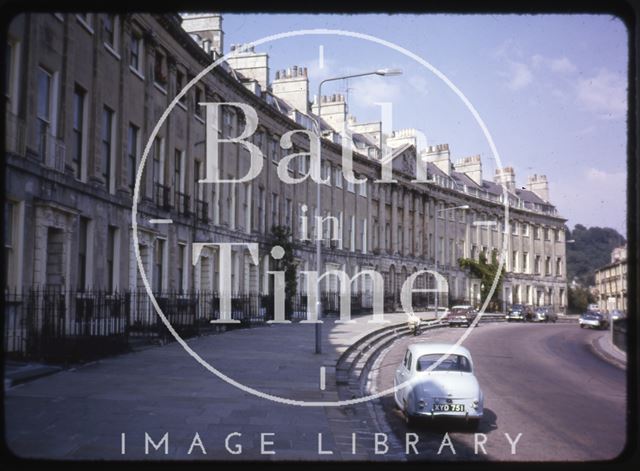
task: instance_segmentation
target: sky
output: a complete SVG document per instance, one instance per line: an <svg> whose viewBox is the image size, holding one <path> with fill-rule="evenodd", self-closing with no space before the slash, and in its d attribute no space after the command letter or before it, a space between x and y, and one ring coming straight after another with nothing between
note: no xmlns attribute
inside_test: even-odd
<svg viewBox="0 0 640 471"><path fill-rule="evenodd" d="M517 185L524 187L530 174L545 174L549 180L551 200L572 229L576 225L613 227L626 237L627 85L628 52L626 27L622 21L609 15L403 15L223 14L224 52L228 52L231 45L253 41L274 34L296 30L326 28L367 34L405 48L429 63L457 87L477 111L492 137L502 166L513 166ZM256 51L269 53L270 80L278 70L296 65L309 68L310 99L315 95L319 81L326 78L390 67L402 69L403 75L392 77L371 76L324 84L323 94L341 93L347 95L350 113L361 123L381 120L381 102L392 102L392 129L414 128L423 133L427 145L448 143L454 160L479 153L482 157L484 179L491 180L498 165L481 128L460 98L432 71L394 49L358 38L334 35L316 35L281 39L258 46Z"/></svg>

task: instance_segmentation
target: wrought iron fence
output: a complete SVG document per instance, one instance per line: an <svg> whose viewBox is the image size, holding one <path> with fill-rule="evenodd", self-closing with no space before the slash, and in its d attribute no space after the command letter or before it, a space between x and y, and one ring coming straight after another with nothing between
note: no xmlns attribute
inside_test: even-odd
<svg viewBox="0 0 640 471"><path fill-rule="evenodd" d="M171 340L171 334L156 311L151 299L145 290L114 292L95 290L67 290L51 288L28 288L20 292L5 290L4 351L8 357L58 363L85 361L127 351L135 344L152 340ZM155 293L154 298L169 323L180 336L189 337L213 331L217 327L210 322L220 319L220 293L205 291ZM231 319L241 321L237 324L229 324L224 328L245 327L262 324L275 318L273 296L257 294L242 294L232 293L231 298ZM285 299L285 319L297 322L307 318L307 295L300 294ZM366 294L352 294L350 299L352 316L371 312L371 301ZM327 292L320 295L326 315L338 314L340 306L340 293Z"/></svg>

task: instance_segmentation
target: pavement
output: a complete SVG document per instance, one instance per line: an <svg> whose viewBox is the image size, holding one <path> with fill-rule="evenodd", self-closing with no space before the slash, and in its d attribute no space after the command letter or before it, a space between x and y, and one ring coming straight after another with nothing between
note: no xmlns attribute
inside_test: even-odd
<svg viewBox="0 0 640 471"><path fill-rule="evenodd" d="M611 330L603 331L592 340L591 345L591 349L597 356L611 364L621 369L626 370L627 364L627 354L612 343Z"/></svg>
<svg viewBox="0 0 640 471"><path fill-rule="evenodd" d="M188 347L230 381L223 381L194 360L177 342L104 359L25 382L28 370L37 371L36 365L6 365L10 381L5 393L6 442L10 450L21 457L79 459L222 459L321 460L374 459L373 435L366 409L343 406L313 407L288 405L287 401L338 401L334 366L341 353L357 339L382 326L368 322L372 316L363 316L348 324L338 324L327 318L322 326L322 354L314 354L314 324L273 325L231 330L223 333L187 339ZM146 433L157 444L167 433L167 453L146 448ZM399 324L406 322L405 313L385 314L386 319ZM207 453L191 446L197 432L201 438ZM322 367L325 371L324 390L321 386ZM278 403L255 394L271 395ZM232 385L233 380L244 386L244 390ZM352 441L353 432L356 436L355 454ZM227 448L243 451L233 455ZM323 454L318 450L321 438ZM259 391L253 395L247 388ZM273 449L277 454L264 454Z"/></svg>

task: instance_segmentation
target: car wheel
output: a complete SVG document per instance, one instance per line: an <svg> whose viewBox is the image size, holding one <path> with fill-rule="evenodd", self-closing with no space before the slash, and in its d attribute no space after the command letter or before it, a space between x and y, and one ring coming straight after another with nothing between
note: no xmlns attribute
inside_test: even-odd
<svg viewBox="0 0 640 471"><path fill-rule="evenodd" d="M467 419L467 428L471 431L477 431L479 427L480 421L481 420L477 418Z"/></svg>
<svg viewBox="0 0 640 471"><path fill-rule="evenodd" d="M411 429L416 427L418 419L416 417L412 416L408 413L406 401L404 403L403 411L407 428Z"/></svg>
<svg viewBox="0 0 640 471"><path fill-rule="evenodd" d="M584 326L583 324L580 324L580 327L581 329L585 327Z"/></svg>

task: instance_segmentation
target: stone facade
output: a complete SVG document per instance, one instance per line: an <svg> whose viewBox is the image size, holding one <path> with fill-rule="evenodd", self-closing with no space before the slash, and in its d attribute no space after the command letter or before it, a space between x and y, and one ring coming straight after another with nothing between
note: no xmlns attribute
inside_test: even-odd
<svg viewBox="0 0 640 471"><path fill-rule="evenodd" d="M601 310L607 312L613 310L627 311L627 246L615 248L612 252L611 257L611 263L595 271L596 294L598 306Z"/></svg>
<svg viewBox="0 0 640 471"><path fill-rule="evenodd" d="M183 24L177 15L25 14L14 19L9 27L10 79L7 90L6 203L5 207L7 286L18 290L35 284L115 290L142 288L142 281L133 252L132 220L133 186L147 140L165 109L183 87L222 52L221 16L205 14L203 22L192 15ZM551 304L562 310L566 304L565 221L548 201L547 177L529 179L529 189L516 189L514 169L501 170L494 181L483 180L481 163L476 156L452 163L447 143L420 150L405 132L383 137L379 123L356 124L348 116L344 96L322 97L322 155L324 175L331 176L330 184L322 186L322 215L338 219L340 237L334 241L325 236L323 257L326 269L342 269L350 275L369 268L383 273L386 293L396 293L404 279L415 271L433 268L437 249L439 270L449 278L450 300L480 301L480 283L458 267L457 260L501 249L506 236L505 264L508 272L500 296L506 303ZM285 225L292 228L300 271L315 269L314 220L317 186L309 179L296 185L283 184L276 173L277 164L286 154L309 151L309 138L300 132L292 136L292 149L281 149L280 138L289 131L313 129L315 106L308 102L308 78L306 69L279 71L273 85L268 82L268 56L248 49L222 67L215 68L181 98L150 145L142 177L137 219L140 257L153 290L217 290L219 279L218 251L205 247L195 267L191 263L193 242L254 242L260 244L260 265L253 264L247 250L234 249L232 257L232 291L265 293L268 289L270 226ZM231 184L200 184L205 172L205 120L199 102L245 102L258 111L259 129L250 139L264 153L263 170L252 182ZM354 185L341 176L340 124L352 122L354 135L354 173L368 182ZM231 178L245 175L249 167L248 151L240 145L222 144L221 176ZM393 183L374 183L380 176L380 142L394 137ZM218 127L224 136L238 136L245 123L235 108L225 107ZM416 162L424 161L429 183L415 182ZM354 290L371 294L372 285L364 276L354 282ZM301 158L290 170L297 177L309 170ZM509 225L504 222L504 197L509 201ZM171 219L173 224L152 224L151 219ZM469 210L437 211L468 204ZM328 280L326 289L337 289L337 281ZM509 192L503 194L502 182L506 182ZM473 223L495 221L494 226Z"/></svg>

